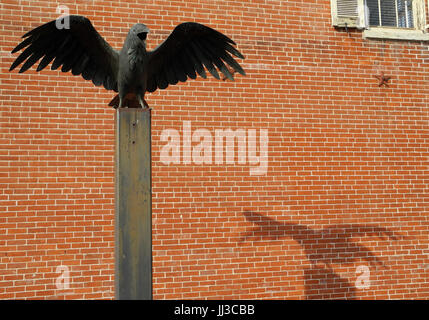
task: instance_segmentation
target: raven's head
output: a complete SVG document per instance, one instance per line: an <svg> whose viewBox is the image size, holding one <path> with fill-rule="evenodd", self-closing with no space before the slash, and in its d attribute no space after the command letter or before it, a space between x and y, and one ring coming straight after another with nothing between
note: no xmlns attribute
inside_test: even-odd
<svg viewBox="0 0 429 320"><path fill-rule="evenodd" d="M142 41L144 42L146 39L149 32L149 28L146 25L142 24L135 24L131 29L130 31L135 35Z"/></svg>

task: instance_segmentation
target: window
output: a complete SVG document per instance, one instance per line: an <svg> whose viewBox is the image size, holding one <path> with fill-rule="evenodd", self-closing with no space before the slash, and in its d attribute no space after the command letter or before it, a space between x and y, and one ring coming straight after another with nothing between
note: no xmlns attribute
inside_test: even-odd
<svg viewBox="0 0 429 320"><path fill-rule="evenodd" d="M355 28L364 30L363 35L366 38L382 38L408 40L420 40L429 41L429 35L425 30L429 27L426 23L426 9L425 4L426 0L331 0L332 22L333 26Z"/></svg>
<svg viewBox="0 0 429 320"><path fill-rule="evenodd" d="M369 26L384 26L391 27L410 28L414 28L413 15L413 6L412 4L413 0L366 0L366 4L368 8L369 18Z"/></svg>

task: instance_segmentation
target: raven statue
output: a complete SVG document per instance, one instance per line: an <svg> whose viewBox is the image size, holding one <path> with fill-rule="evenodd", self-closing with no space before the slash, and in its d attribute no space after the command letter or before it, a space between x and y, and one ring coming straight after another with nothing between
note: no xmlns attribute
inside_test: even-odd
<svg viewBox="0 0 429 320"><path fill-rule="evenodd" d="M218 69L226 79L234 80L233 75L236 71L245 76L245 71L231 55L244 59L243 55L232 45L236 43L223 34L211 28L195 22L188 22L180 24L175 28L168 38L152 51L146 51L146 40L149 29L145 24L136 24L130 29L122 49L118 51L112 48L96 30L88 18L76 15L70 15L60 19L69 19L67 28L58 28L55 19L32 30L23 35L24 40L12 50L12 53L24 49L10 67L10 72L24 62L19 72L23 73L41 59L36 71L41 71L52 61L51 69L56 70L61 66L62 73L71 71L73 75L81 75L86 80L91 80L97 86L103 85L105 89L118 92L109 105L115 108L126 107L149 107L144 98L146 92L153 92L158 89L164 89L179 82L185 82L188 78L195 79L198 73L201 77L206 78L205 68L216 78L220 79Z"/></svg>

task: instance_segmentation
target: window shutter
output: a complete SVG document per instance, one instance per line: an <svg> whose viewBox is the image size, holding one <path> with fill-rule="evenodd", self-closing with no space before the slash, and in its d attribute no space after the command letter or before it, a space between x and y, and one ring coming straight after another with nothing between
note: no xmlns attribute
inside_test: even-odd
<svg viewBox="0 0 429 320"><path fill-rule="evenodd" d="M345 27L347 24L347 27L365 28L367 24L365 22L365 11L364 0L331 0L332 23L334 26Z"/></svg>
<svg viewBox="0 0 429 320"><path fill-rule="evenodd" d="M424 29L428 27L426 24L426 10L425 3L423 0L421 1L413 1L412 4L413 12L415 13L414 17L415 17L414 25L415 29L422 30L426 30ZM429 0L428 0L428 2L429 4Z"/></svg>

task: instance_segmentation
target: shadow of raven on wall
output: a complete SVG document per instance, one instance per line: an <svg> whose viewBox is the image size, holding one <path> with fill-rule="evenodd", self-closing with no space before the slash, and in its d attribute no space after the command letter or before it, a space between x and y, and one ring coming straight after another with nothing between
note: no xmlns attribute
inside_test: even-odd
<svg viewBox="0 0 429 320"><path fill-rule="evenodd" d="M238 242L243 243L249 241L268 240L276 240L284 238L291 238L299 244L310 263L310 267L304 270L305 295L307 299L356 299L357 287L356 282L352 283L348 277L334 271L333 265L348 265L353 266L360 261L366 261L371 268L386 267L381 258L376 255L367 247L357 241L357 237L375 237L387 241L399 240L406 237L396 232L376 225L348 224L331 225L322 229L313 229L305 225L277 221L259 213L247 211L242 214L255 227L244 233Z"/></svg>

